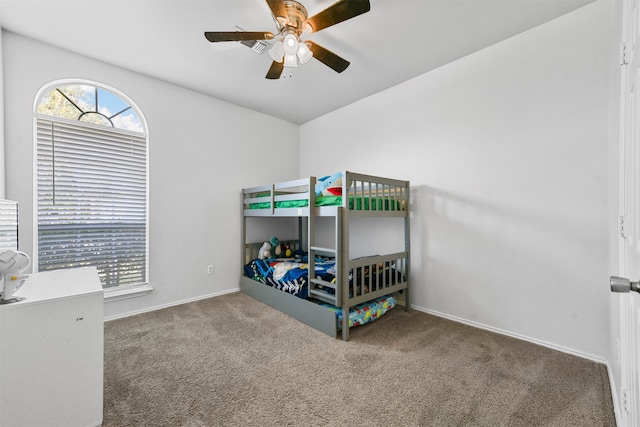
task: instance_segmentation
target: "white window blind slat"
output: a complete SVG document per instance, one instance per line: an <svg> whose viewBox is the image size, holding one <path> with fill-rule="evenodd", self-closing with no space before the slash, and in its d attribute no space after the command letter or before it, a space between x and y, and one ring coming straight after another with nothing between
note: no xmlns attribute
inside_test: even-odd
<svg viewBox="0 0 640 427"><path fill-rule="evenodd" d="M0 202L0 249L5 249L18 250L18 206L17 202L3 199Z"/></svg>
<svg viewBox="0 0 640 427"><path fill-rule="evenodd" d="M138 135L109 128L101 129L77 123L60 122L47 118L37 117L37 121L38 255L38 265L40 271L96 265L104 287L147 283L147 139L145 134Z"/></svg>

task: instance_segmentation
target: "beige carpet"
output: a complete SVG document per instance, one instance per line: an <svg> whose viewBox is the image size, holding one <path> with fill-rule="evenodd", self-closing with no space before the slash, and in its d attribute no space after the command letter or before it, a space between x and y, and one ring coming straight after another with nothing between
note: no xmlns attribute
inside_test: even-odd
<svg viewBox="0 0 640 427"><path fill-rule="evenodd" d="M384 426L615 426L606 366L515 339L460 324L416 311L408 313L399 306L374 323L353 328L349 343L327 336L241 293L235 293L105 323L105 367L104 426L340 426L359 425Z"/></svg>

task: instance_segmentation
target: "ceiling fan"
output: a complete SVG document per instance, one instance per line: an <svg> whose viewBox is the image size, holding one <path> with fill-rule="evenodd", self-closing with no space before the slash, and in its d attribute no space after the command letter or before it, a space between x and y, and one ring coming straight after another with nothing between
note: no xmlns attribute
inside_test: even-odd
<svg viewBox="0 0 640 427"><path fill-rule="evenodd" d="M370 10L370 0L340 0L314 16L308 17L306 8L299 2L295 0L266 0L275 20L277 27L277 32L247 32L243 31L205 32L205 38L211 42L250 41L278 39L269 51L273 62L266 76L267 79L279 79L285 67L297 67L299 63L303 64L307 62L313 57L339 73L345 70L350 63L334 53L312 41L308 40L303 41L300 37L303 32L308 33L316 32L364 13Z"/></svg>

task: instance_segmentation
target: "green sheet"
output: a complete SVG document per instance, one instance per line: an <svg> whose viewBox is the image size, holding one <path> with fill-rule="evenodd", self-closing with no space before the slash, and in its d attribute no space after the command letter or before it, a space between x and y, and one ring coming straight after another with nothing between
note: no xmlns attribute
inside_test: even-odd
<svg viewBox="0 0 640 427"><path fill-rule="evenodd" d="M355 198L356 204L354 209L354 196L349 197L349 210L363 210L362 206L364 201L364 210L400 210L400 203L386 198L366 197L365 198L359 197ZM340 206L342 203L342 196L318 196L315 200L315 206ZM291 200L289 201L281 201L275 202L275 208L296 208L308 206L308 200ZM271 206L270 202L251 203L248 209L269 209Z"/></svg>
<svg viewBox="0 0 640 427"><path fill-rule="evenodd" d="M318 196L315 200L315 206L340 206L342 203L342 196ZM308 200L297 200L281 201L275 202L275 208L289 208L308 207ZM268 209L272 206L270 202L259 202L250 204L249 209Z"/></svg>

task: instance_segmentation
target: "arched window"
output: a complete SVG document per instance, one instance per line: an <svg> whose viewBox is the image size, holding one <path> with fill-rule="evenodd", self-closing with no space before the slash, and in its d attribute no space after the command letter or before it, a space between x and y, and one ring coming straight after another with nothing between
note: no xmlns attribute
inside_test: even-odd
<svg viewBox="0 0 640 427"><path fill-rule="evenodd" d="M96 266L104 288L145 285L148 281L148 244L147 240L148 196L148 135L142 114L132 101L114 89L97 83L77 82L59 82L42 88L35 105L35 119L37 170L37 256L34 263L40 271L89 266Z"/></svg>

